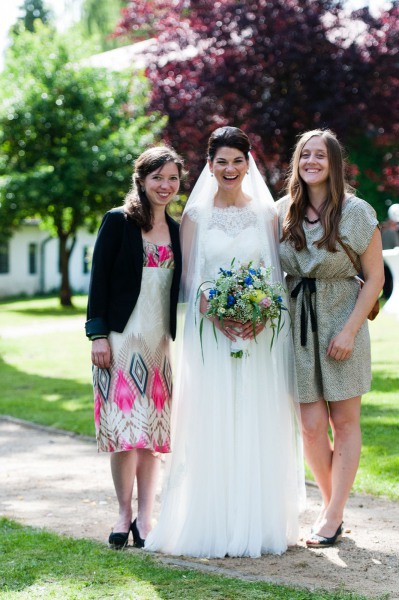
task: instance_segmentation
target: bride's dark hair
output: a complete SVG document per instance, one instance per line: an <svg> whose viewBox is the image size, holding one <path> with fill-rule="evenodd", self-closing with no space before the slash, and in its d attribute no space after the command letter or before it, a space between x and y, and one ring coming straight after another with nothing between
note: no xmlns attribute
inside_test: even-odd
<svg viewBox="0 0 399 600"><path fill-rule="evenodd" d="M211 135L208 142L208 156L209 160L213 161L215 157L217 150L222 147L234 148L240 150L248 161L249 156L249 152L251 149L251 145L248 136L240 129L236 127L226 126L225 127L221 127L215 130Z"/></svg>

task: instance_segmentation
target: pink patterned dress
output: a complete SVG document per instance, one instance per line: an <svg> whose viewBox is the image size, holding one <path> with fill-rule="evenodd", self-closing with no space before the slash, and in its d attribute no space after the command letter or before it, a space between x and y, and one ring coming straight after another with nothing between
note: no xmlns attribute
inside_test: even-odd
<svg viewBox="0 0 399 600"><path fill-rule="evenodd" d="M169 313L170 291L174 266L174 260L171 246L156 245L144 239L144 263L140 295L123 333L111 331L109 338L112 354L110 369L93 368L94 404L94 412L98 450L108 452L126 451L135 448L141 448L163 453L170 453L170 426L172 383L172 374L170 360Z"/></svg>

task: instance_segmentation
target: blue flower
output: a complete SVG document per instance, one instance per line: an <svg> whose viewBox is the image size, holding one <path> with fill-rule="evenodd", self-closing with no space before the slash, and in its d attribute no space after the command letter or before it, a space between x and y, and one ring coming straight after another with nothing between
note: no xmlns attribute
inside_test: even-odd
<svg viewBox="0 0 399 600"><path fill-rule="evenodd" d="M249 275L256 275L257 273L257 271L255 269L251 268L247 271L251 274Z"/></svg>
<svg viewBox="0 0 399 600"><path fill-rule="evenodd" d="M249 286L253 284L253 280L251 276L247 276L245 280L244 279L245 284Z"/></svg>
<svg viewBox="0 0 399 600"><path fill-rule="evenodd" d="M281 296L277 296L276 298L275 296L275 300L280 303L284 302L283 301L282 297Z"/></svg>
<svg viewBox="0 0 399 600"><path fill-rule="evenodd" d="M209 299L210 299L214 298L217 294L217 289L211 289L209 292Z"/></svg>
<svg viewBox="0 0 399 600"><path fill-rule="evenodd" d="M234 296L233 296L229 294L227 298L227 304L229 307L233 305L235 303L235 299Z"/></svg>

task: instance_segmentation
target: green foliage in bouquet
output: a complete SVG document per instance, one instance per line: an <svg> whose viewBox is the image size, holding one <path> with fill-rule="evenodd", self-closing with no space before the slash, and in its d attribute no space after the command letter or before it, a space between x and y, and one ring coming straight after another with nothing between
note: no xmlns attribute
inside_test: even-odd
<svg viewBox="0 0 399 600"><path fill-rule="evenodd" d="M234 267L235 259L234 257L228 270L220 267L218 277L214 280L204 281L197 290L197 303L203 293L208 293L208 307L201 319L200 328L201 347L202 349L203 318L211 319L215 317L223 324L225 319L234 320L241 323L252 322L253 329L256 341L255 329L257 324L262 323L269 326L272 330L271 348L274 341L275 335L279 334L285 322L283 311L289 312L283 301L282 295L284 289L280 282L270 282L272 267L261 266L254 269L252 261L247 264L242 264L236 268ZM216 327L213 322L213 330L217 342Z"/></svg>

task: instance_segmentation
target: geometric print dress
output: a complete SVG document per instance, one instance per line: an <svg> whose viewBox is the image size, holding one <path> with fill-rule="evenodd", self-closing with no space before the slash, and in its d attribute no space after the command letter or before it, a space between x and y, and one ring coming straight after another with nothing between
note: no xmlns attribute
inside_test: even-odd
<svg viewBox="0 0 399 600"><path fill-rule="evenodd" d="M123 333L111 331L108 338L111 348L111 364L109 369L93 368L94 414L98 451L109 452L127 451L136 448L148 449L156 453L167 453L171 452L170 441L170 429L172 382L172 374L170 360L169 310L170 300L170 290L174 267L174 260L171 245L163 246L143 240L144 248L144 263L140 295Z"/></svg>

